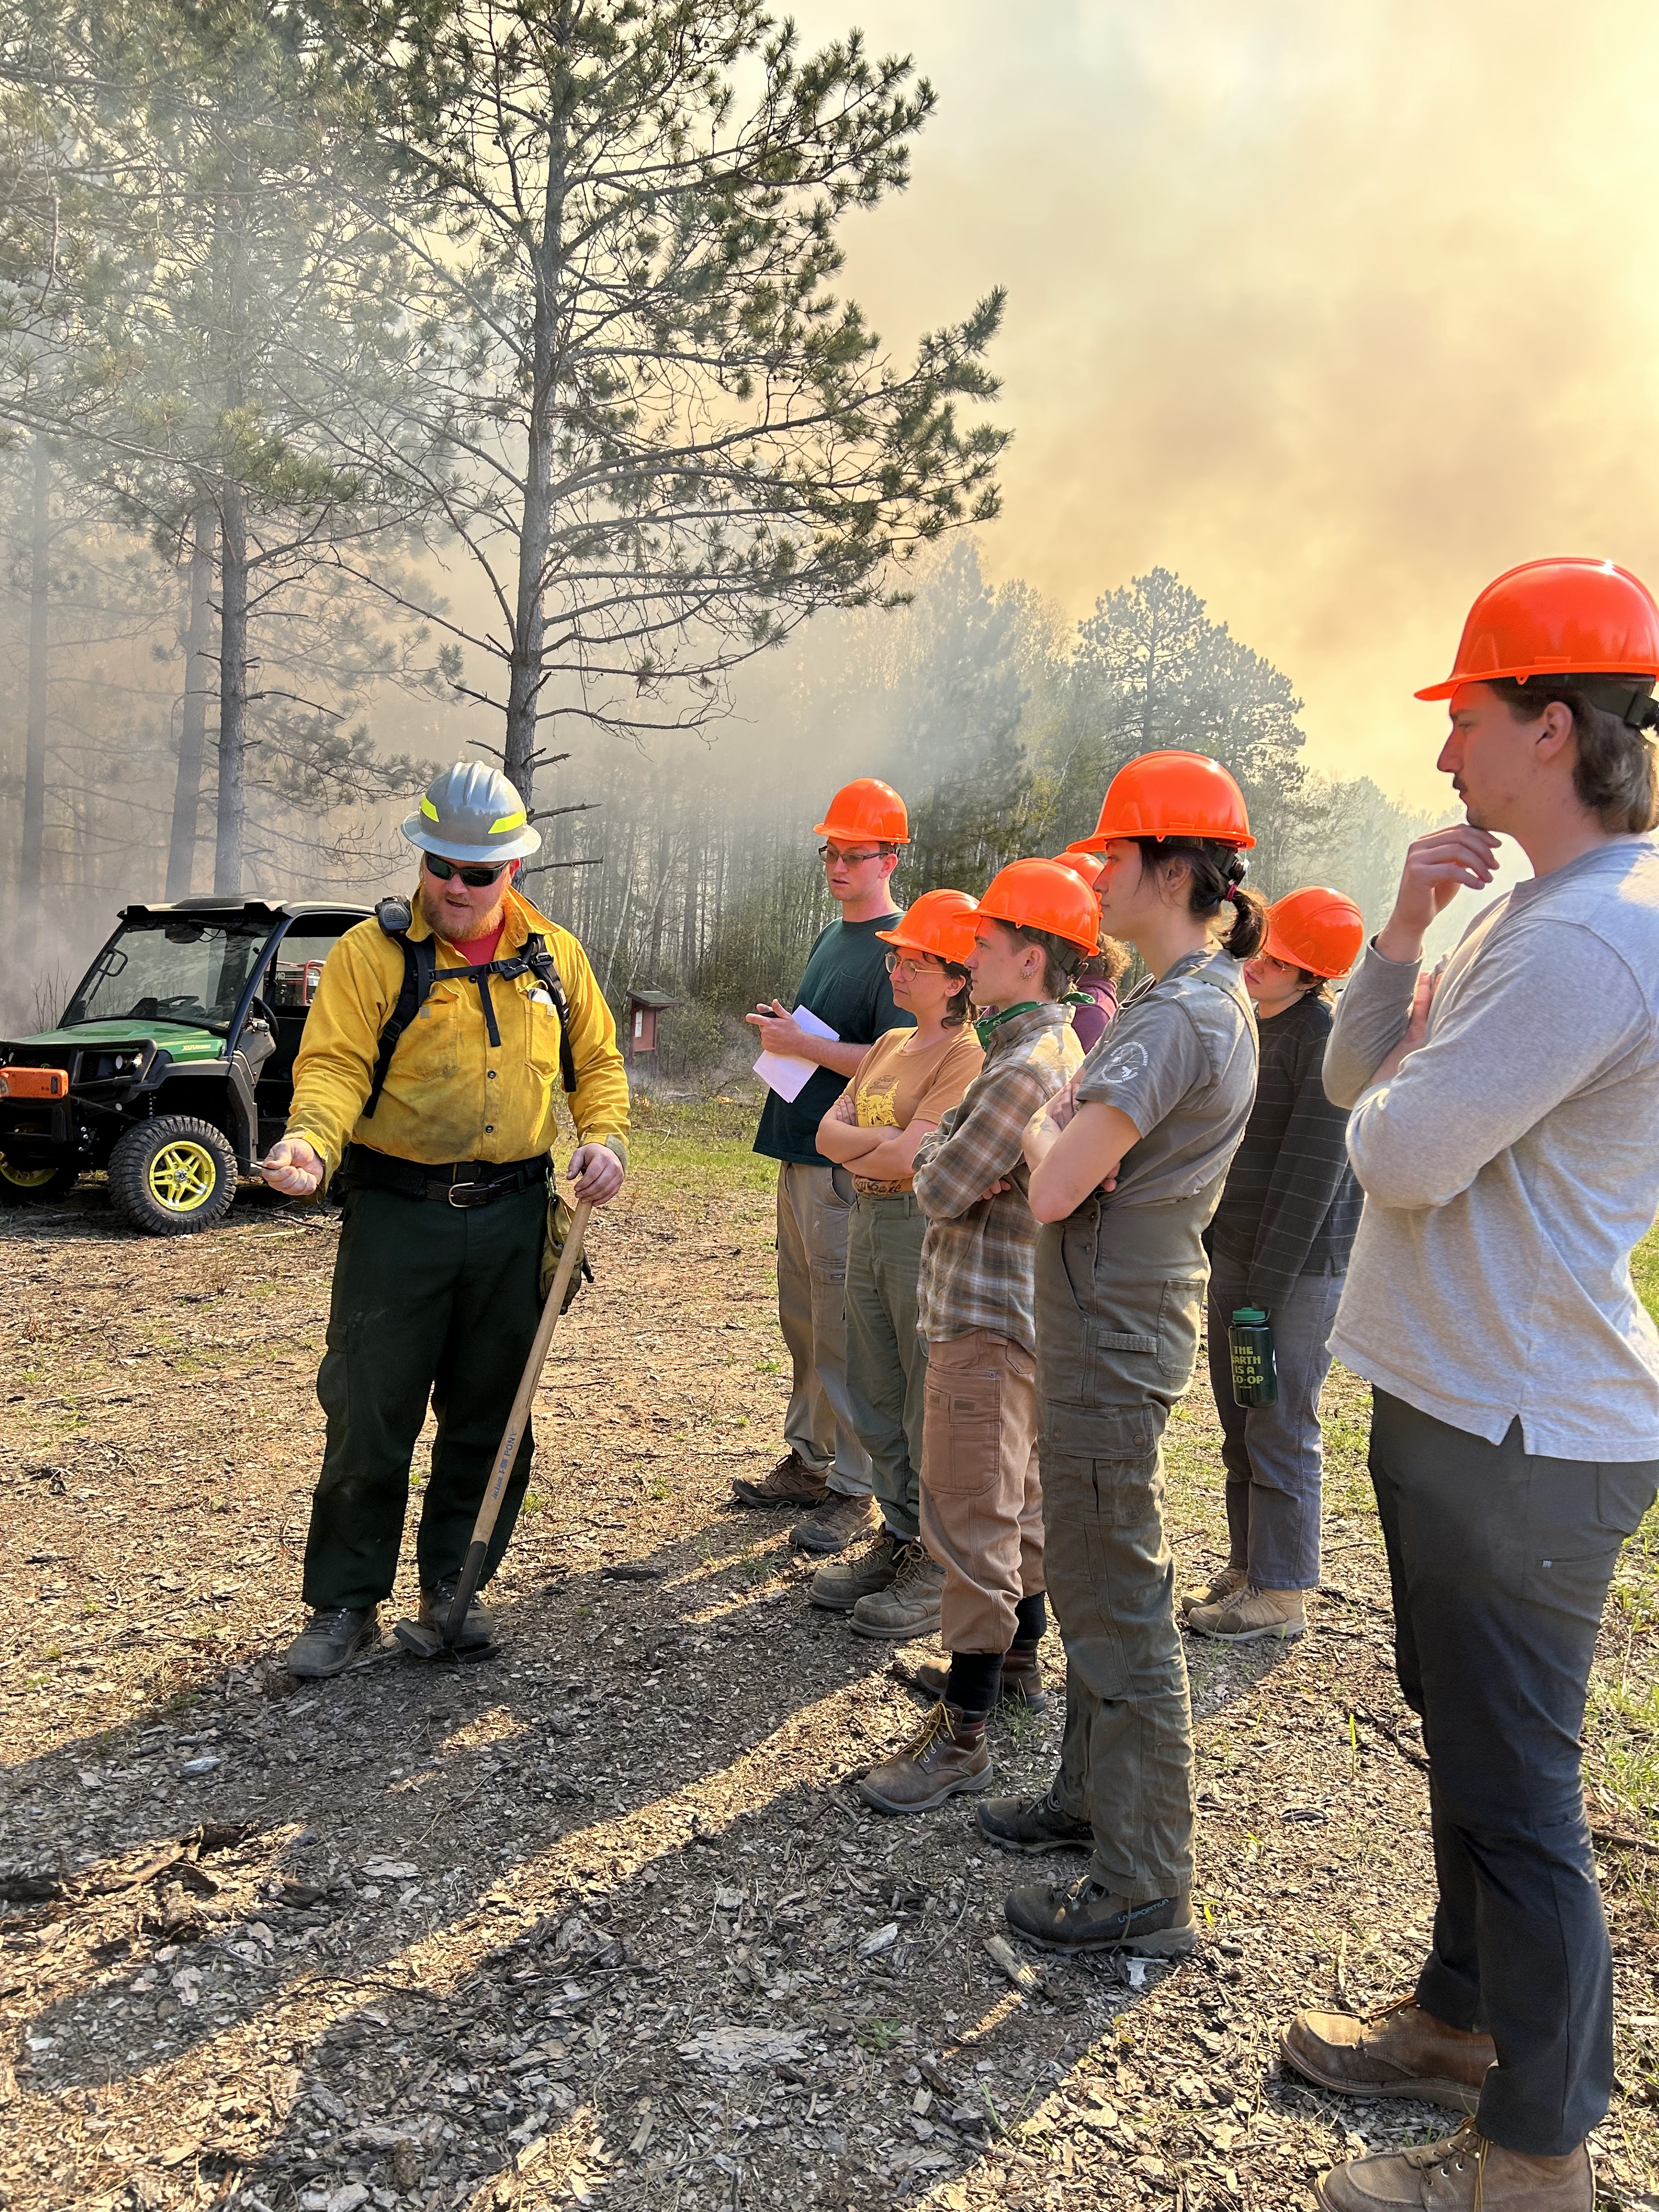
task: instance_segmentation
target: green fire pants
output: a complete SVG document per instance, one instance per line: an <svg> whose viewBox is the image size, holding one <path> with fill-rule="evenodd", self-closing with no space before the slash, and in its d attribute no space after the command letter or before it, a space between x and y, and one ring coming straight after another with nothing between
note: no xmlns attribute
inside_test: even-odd
<svg viewBox="0 0 1659 2212"><path fill-rule="evenodd" d="M1208 1271L1200 1235L1214 1208L1218 1185L1191 1199L1136 1207L1096 1198L1040 1233L1036 1266L1039 1444L1048 1593L1067 1655L1066 1711L1057 1796L1065 1812L1093 1826L1095 1879L1133 1904L1189 1894L1194 1869L1192 1720L1185 1662L1173 1609L1173 1564L1164 1527L1163 1436L1170 1409L1192 1382Z"/></svg>
<svg viewBox="0 0 1659 2212"><path fill-rule="evenodd" d="M541 1313L538 1283L548 1209L545 1186L538 1184L482 1207L464 1210L375 1189L356 1189L346 1198L318 1395L327 1419L324 1462L313 1498L302 1590L307 1606L370 1607L392 1594L406 1510L411 1458L430 1402L438 1424L416 1545L422 1589L458 1574ZM510 1537L528 1480L534 1442L528 1421L483 1571L488 1582Z"/></svg>

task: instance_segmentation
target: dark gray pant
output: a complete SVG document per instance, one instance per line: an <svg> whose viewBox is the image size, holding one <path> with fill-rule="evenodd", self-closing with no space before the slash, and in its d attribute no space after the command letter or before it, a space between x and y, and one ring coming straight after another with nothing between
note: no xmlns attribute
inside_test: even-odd
<svg viewBox="0 0 1659 2212"><path fill-rule="evenodd" d="M1113 1893L1136 1903L1189 1894L1194 1867L1191 1711L1182 1638L1174 1622L1172 1561L1164 1527L1162 1442L1169 1412L1193 1380L1207 1269L1200 1234L1213 1211L1218 1184L1192 1198L1142 1207L1094 1198L1039 1235L1036 1273L1041 1468L1048 1588L1067 1655L1066 1710L1057 1796L1066 1813L1088 1815L1095 1832L1094 1875Z"/></svg>
<svg viewBox="0 0 1659 2212"><path fill-rule="evenodd" d="M1319 1584L1322 1455L1319 1401L1332 1358L1328 1346L1345 1279L1341 1274L1305 1275L1271 1311L1279 1382L1277 1401L1267 1407L1242 1407L1233 1399L1227 1329L1233 1310L1249 1304L1248 1267L1218 1253L1212 1255L1208 1304L1208 1356L1211 1380L1222 1431L1231 1565L1247 1569L1253 1588L1306 1591Z"/></svg>
<svg viewBox="0 0 1659 2212"><path fill-rule="evenodd" d="M1562 2155L1580 2143L1607 2112L1613 2073L1610 1952L1582 1794L1580 1730L1596 1634L1621 1540L1636 1529L1659 1488L1659 1462L1585 1463L1528 1455L1517 1420L1496 1446L1375 1391L1370 1462L1388 1553L1395 1612L1396 1664L1404 1698L1423 1719L1439 1896L1431 1948L1415 1991L1424 2010L1456 2027L1489 2031L1498 2054L1481 2093L1477 2124L1493 2142L1525 2154Z"/></svg>

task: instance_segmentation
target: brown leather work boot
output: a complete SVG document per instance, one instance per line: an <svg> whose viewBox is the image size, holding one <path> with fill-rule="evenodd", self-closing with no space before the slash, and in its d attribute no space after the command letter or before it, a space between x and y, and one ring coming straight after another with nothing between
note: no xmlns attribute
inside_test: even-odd
<svg viewBox="0 0 1659 2212"><path fill-rule="evenodd" d="M742 1505L757 1507L791 1505L814 1507L824 1504L830 1495L826 1478L814 1473L793 1450L785 1455L758 1483L739 1476L732 1484L732 1498Z"/></svg>
<svg viewBox="0 0 1659 2212"><path fill-rule="evenodd" d="M1316 2010L1300 2010L1280 2035L1284 2059L1310 2081L1335 2093L1367 2098L1407 2097L1473 2114L1486 2071L1496 2059L1495 2045L1487 2034L1459 2030L1426 2014L1409 1995L1365 2017Z"/></svg>
<svg viewBox="0 0 1659 2212"><path fill-rule="evenodd" d="M873 1767L858 1784L860 1797L872 1808L891 1814L915 1814L933 1809L957 1794L977 1792L990 1786L992 1773L983 1720L969 1723L960 1708L941 1703L933 1707L915 1738L896 1756Z"/></svg>
<svg viewBox="0 0 1659 2212"><path fill-rule="evenodd" d="M1032 1712L1047 1711L1050 1701L1043 1684L1039 1656L1035 1650L1011 1650L1003 1656L1000 1705ZM927 1660L919 1663L908 1679L910 1684L933 1698L942 1698L948 1681L949 1661Z"/></svg>
<svg viewBox="0 0 1659 2212"><path fill-rule="evenodd" d="M1181 1594L1178 1608L1184 1616L1197 1608L1224 1602L1242 1592L1249 1581L1247 1568L1228 1565L1215 1571L1206 1583L1188 1588Z"/></svg>
<svg viewBox="0 0 1659 2212"><path fill-rule="evenodd" d="M1594 2212L1595 2188L1592 2164L1585 2144L1562 2156L1534 2156L1510 2151L1486 2140L1471 2121L1451 2136L1424 2146L1349 2160L1328 2172L1316 2185L1316 2198L1324 2212Z"/></svg>

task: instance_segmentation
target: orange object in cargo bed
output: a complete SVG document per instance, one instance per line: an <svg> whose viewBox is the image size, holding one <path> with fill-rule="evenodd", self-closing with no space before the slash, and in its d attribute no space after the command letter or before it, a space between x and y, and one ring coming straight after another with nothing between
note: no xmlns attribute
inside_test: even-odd
<svg viewBox="0 0 1659 2212"><path fill-rule="evenodd" d="M62 1099L69 1095L69 1079L65 1070L56 1068L7 1066L0 1068L0 1095L19 1099Z"/></svg>

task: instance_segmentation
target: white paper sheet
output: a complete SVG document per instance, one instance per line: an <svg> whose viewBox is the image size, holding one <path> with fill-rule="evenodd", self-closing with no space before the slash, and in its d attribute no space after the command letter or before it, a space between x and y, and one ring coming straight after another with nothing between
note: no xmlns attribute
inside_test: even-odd
<svg viewBox="0 0 1659 2212"><path fill-rule="evenodd" d="M754 1064L754 1069L766 1085L785 1100L793 1103L817 1068L817 1063L798 1056L763 1051ZM810 1035L837 1042L839 1034L804 1006L794 1009L794 1018L801 1028Z"/></svg>

